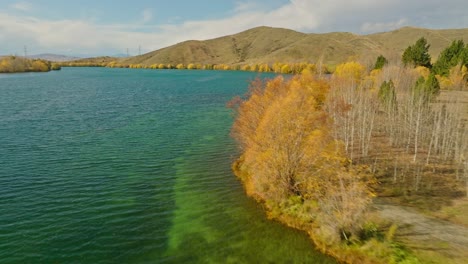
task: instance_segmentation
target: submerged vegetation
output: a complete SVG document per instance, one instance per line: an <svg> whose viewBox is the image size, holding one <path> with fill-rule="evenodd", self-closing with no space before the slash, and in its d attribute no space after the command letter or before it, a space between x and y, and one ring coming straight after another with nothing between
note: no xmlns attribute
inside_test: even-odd
<svg viewBox="0 0 468 264"><path fill-rule="evenodd" d="M366 64L353 60L334 66L307 62L279 63L247 63L221 64L179 63L129 64L115 58L105 57L54 64L40 60L31 60L11 56L0 60L0 72L47 71L64 67L98 67L167 70L232 70L296 74L288 77L280 76L268 81L255 80L244 97L236 97L228 104L236 112L232 135L239 145L242 154L232 166L235 173L243 182L247 194L264 204L270 217L307 232L319 249L346 263L420 263L417 255L398 238L398 226L378 216L372 211L374 198L385 199L398 204L411 205L438 217L449 219L466 224L466 218L451 214L452 208L446 203L454 198L468 197L468 135L466 111L457 94L451 96L445 92L451 90L465 93L468 89L468 45L459 39L442 51L434 64L429 51L430 45L425 38L421 38L405 50L398 62L389 60L381 54L373 64Z"/></svg>
<svg viewBox="0 0 468 264"><path fill-rule="evenodd" d="M21 57L15 56L8 56L0 59L0 73L7 73L30 72L47 72L53 70L60 70L60 66L52 63L48 61L37 59L29 59Z"/></svg>

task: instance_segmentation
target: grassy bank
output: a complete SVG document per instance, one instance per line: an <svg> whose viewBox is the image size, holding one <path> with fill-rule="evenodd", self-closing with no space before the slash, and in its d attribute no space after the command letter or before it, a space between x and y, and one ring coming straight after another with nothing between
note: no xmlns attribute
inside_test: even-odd
<svg viewBox="0 0 468 264"><path fill-rule="evenodd" d="M241 158L233 164L232 168L236 176L240 179L244 186L247 195L253 198L263 205L269 218L280 222L290 227L306 232L316 246L320 251L333 257L343 263L366 263L370 264L391 263L420 263L414 254L403 244L395 239L395 235L397 230L397 226L383 219L379 218L376 214L370 213L367 216L367 220L358 236L349 240L341 239L337 239L331 230L313 220L313 217L303 214L304 211L310 211L307 204L300 202L290 201L280 204L276 204L265 200L255 193L251 177L246 170Z"/></svg>

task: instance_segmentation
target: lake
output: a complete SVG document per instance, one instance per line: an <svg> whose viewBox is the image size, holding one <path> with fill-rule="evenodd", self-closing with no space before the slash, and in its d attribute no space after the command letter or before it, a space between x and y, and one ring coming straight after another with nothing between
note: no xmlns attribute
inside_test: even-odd
<svg viewBox="0 0 468 264"><path fill-rule="evenodd" d="M238 153L229 131L233 121L231 111L224 106L228 100L247 91L248 83L259 75L251 72L82 68L65 68L57 72L0 75L0 263L337 263L314 250L314 246L305 234L267 219L261 206L246 196L239 181L233 176L230 166Z"/></svg>

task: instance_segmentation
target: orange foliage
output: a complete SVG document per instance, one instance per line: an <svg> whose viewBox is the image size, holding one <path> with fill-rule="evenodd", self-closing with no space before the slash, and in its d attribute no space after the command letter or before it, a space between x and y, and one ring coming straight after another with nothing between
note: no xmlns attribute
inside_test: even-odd
<svg viewBox="0 0 468 264"><path fill-rule="evenodd" d="M338 217L339 221L333 227L337 232L342 229L350 230L357 225L370 200L370 193L365 183L349 167L348 161L344 154L343 145L334 139L330 130L330 118L324 108L324 103L330 86L325 80L317 80L312 74L307 72L286 81L281 76L266 82L257 79L252 84L246 101L236 97L231 103L237 114L232 130L233 137L238 141L242 151L242 157L236 164L234 169L243 171L248 193L275 206L284 206L291 197L300 197L299 201L317 201L322 210L319 214L322 220ZM339 188L330 188L336 185Z"/></svg>
<svg viewBox="0 0 468 264"><path fill-rule="evenodd" d="M46 62L40 60L36 60L32 62L32 69L35 71L46 72L50 70L50 66L48 66Z"/></svg>
<svg viewBox="0 0 468 264"><path fill-rule="evenodd" d="M364 77L365 71L365 67L362 65L356 62L345 62L347 63L340 64L336 67L335 71L334 76L342 78L350 79L356 81L354 82L358 82Z"/></svg>

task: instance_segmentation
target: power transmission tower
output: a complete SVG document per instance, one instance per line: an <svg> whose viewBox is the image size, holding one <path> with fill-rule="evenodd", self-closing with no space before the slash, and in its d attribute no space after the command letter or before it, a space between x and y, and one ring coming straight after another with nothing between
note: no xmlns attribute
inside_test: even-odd
<svg viewBox="0 0 468 264"><path fill-rule="evenodd" d="M28 46L24 45L24 57L27 58L27 47Z"/></svg>
<svg viewBox="0 0 468 264"><path fill-rule="evenodd" d="M139 45L139 55L141 55L141 45Z"/></svg>
<svg viewBox="0 0 468 264"><path fill-rule="evenodd" d="M129 57L129 49L128 48L126 49L127 57Z"/></svg>

